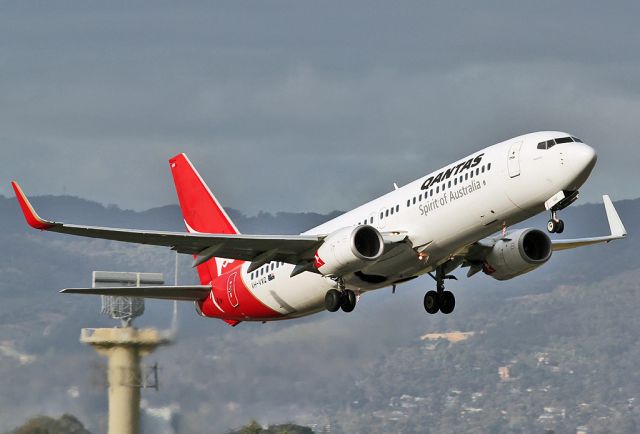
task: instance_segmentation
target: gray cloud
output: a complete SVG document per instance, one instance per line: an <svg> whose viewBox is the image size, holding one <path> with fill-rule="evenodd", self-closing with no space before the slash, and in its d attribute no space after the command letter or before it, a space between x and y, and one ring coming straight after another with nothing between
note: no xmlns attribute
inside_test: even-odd
<svg viewBox="0 0 640 434"><path fill-rule="evenodd" d="M608 6L547 2L526 5L498 2L487 4L341 2L163 3L142 2L103 3L66 2L50 5L22 3L0 5L0 170L6 177L0 192L9 196L8 178L18 178L29 193L67 193L136 209L176 202L165 160L176 153L186 151L224 204L253 213L259 210L325 211L351 208L391 189L393 182L405 183L479 148L522 133L544 129L569 130L598 148L600 158L596 171L582 193L585 200L596 201L603 191L617 198L637 197L635 162L638 158L636 125L640 108L640 35L635 24L639 6L632 2Z"/></svg>

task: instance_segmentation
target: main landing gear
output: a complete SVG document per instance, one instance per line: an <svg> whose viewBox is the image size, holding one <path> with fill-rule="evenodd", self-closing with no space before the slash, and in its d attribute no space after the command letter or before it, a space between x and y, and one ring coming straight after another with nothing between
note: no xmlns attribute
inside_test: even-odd
<svg viewBox="0 0 640 434"><path fill-rule="evenodd" d="M349 312L353 311L356 305L356 296L353 291L345 288L343 281L338 281L339 290L331 289L325 294L325 308L331 312L335 312L341 309L345 312Z"/></svg>
<svg viewBox="0 0 640 434"><path fill-rule="evenodd" d="M456 277L451 275L446 275L442 266L439 266L436 270L436 276L431 275L436 281L436 291L431 290L427 292L424 298L424 307L427 313L434 314L439 311L444 314L448 314L452 313L455 307L455 297L453 293L445 290L444 279L452 279L456 280Z"/></svg>
<svg viewBox="0 0 640 434"><path fill-rule="evenodd" d="M548 222L547 226L548 232L553 233L562 233L564 230L564 224L563 220L562 220L557 217L557 210L552 210L551 213L551 218Z"/></svg>

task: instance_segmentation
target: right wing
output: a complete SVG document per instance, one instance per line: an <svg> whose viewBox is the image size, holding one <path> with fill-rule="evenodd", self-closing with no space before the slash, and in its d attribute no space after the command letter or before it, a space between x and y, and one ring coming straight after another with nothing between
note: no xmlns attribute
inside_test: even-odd
<svg viewBox="0 0 640 434"><path fill-rule="evenodd" d="M11 183L27 223L35 229L87 237L134 243L169 247L178 252L197 256L193 266L198 265L213 257L252 261L251 269L254 269L270 261L280 261L293 264L307 264L313 261L315 253L323 241L324 235L255 235L194 233L138 230L75 225L45 220L38 215L16 181Z"/></svg>
<svg viewBox="0 0 640 434"><path fill-rule="evenodd" d="M611 233L607 236L574 239L556 240L552 240L552 247L554 251L571 249L599 243L607 243L611 241L625 238L627 236L627 232L608 194L603 196L603 201Z"/></svg>

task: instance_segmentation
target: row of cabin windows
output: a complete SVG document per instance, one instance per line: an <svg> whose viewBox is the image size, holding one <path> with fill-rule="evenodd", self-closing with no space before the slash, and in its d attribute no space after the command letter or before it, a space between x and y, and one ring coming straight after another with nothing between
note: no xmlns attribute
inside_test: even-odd
<svg viewBox="0 0 640 434"><path fill-rule="evenodd" d="M444 192L447 188L451 188L456 186L460 183L467 181L474 178L474 173L476 177L483 173L487 172L491 170L491 162L486 165L484 165L475 169L455 177L447 182L430 189L424 193L407 200L407 207L408 207L441 192ZM399 204L381 212L379 216L380 220L391 216L395 213L399 213L400 208ZM358 222L357 225L369 224L373 224L374 218L373 216Z"/></svg>
<svg viewBox="0 0 640 434"><path fill-rule="evenodd" d="M394 214L395 213L399 212L400 207L399 205L395 205L395 206L388 209L382 212L380 212L380 220L381 220L386 217L388 217Z"/></svg>
<svg viewBox="0 0 640 434"><path fill-rule="evenodd" d="M382 211L381 211L379 216L380 220L387 217L394 215L394 214L399 212L400 208L400 205L396 205L386 210ZM357 226L365 224L373 224L374 219L373 215L367 219L357 222Z"/></svg>
<svg viewBox="0 0 640 434"><path fill-rule="evenodd" d="M283 262L271 262L267 264L262 266L256 270L251 273L250 274L250 279L254 279L260 277L269 272L281 267L285 265L285 263Z"/></svg>
<svg viewBox="0 0 640 434"><path fill-rule="evenodd" d="M484 165L475 169L455 177L447 182L430 189L419 195L407 200L407 208L414 204L428 198L432 197L436 194L443 192L448 188L454 187L464 182L474 178L474 177L491 170L491 163Z"/></svg>

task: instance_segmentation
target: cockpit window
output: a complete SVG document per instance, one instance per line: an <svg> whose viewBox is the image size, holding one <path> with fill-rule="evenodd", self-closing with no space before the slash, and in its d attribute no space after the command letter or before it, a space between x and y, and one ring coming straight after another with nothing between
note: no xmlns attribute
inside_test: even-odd
<svg viewBox="0 0 640 434"><path fill-rule="evenodd" d="M538 149L549 149L556 145L557 144L575 142L583 143L581 140L574 137L564 137L562 138L552 139L542 142L538 143L537 148Z"/></svg>
<svg viewBox="0 0 640 434"><path fill-rule="evenodd" d="M561 138L555 139L556 144L567 143L573 142L573 139L570 137L563 137L565 138Z"/></svg>

